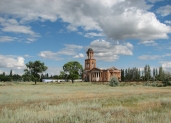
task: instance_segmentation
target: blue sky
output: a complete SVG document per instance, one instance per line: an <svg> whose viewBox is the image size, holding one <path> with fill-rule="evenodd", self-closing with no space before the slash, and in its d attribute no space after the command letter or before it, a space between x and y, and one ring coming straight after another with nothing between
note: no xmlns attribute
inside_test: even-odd
<svg viewBox="0 0 171 123"><path fill-rule="evenodd" d="M88 48L92 48L95 53L95 57L97 61L97 67L102 68L108 68L114 66L120 69L124 69L130 67L137 67L142 69L147 63L153 68L157 68L162 65L166 71L171 71L171 7L170 0L36 0L32 1L28 0L0 0L0 73L5 72L8 74L12 69L14 74L23 74L23 69L25 69L25 64L31 61L39 60L45 63L48 68L46 72L50 75L56 75L62 70L62 66L69 61L79 61L84 67L84 61L86 58L86 52Z"/></svg>

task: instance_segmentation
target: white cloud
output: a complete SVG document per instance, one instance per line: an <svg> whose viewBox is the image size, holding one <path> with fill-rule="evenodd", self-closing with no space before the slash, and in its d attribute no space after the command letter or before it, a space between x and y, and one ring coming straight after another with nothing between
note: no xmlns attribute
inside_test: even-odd
<svg viewBox="0 0 171 123"><path fill-rule="evenodd" d="M80 53L79 54L74 56L73 58L84 58L84 54Z"/></svg>
<svg viewBox="0 0 171 123"><path fill-rule="evenodd" d="M166 54L162 55L143 55L138 57L138 59L143 60L152 60L161 59L162 58L171 56L171 54Z"/></svg>
<svg viewBox="0 0 171 123"><path fill-rule="evenodd" d="M78 29L74 26L70 24L70 25L67 26L68 31L77 31Z"/></svg>
<svg viewBox="0 0 171 123"><path fill-rule="evenodd" d="M162 67L166 69L171 69L171 61L163 61L162 63Z"/></svg>
<svg viewBox="0 0 171 123"><path fill-rule="evenodd" d="M157 13L160 14L162 15L160 16L166 16L171 14L171 5L165 5L167 6L163 6L158 9L157 8Z"/></svg>
<svg viewBox="0 0 171 123"><path fill-rule="evenodd" d="M31 29L31 27L22 25L18 25L20 24L14 19L6 19L0 18L1 25L3 26L2 31L7 32L21 33L26 34L32 35L36 35Z"/></svg>
<svg viewBox="0 0 171 123"><path fill-rule="evenodd" d="M141 41L137 44L142 44L146 46L155 46L159 44L152 40L149 41Z"/></svg>
<svg viewBox="0 0 171 123"><path fill-rule="evenodd" d="M68 23L67 29L71 31L76 31L80 28L86 31L98 31L105 35L110 39L114 40L131 39L149 40L160 39L168 39L168 33L171 33L171 27L168 26L158 21L154 13L149 12L148 9L153 5L146 4L146 0L110 0L106 1L102 0L93 0L89 1L85 0L77 1L59 0L55 1L45 1L33 0L35 1L25 0L14 1L8 0L1 0L0 9L0 13L3 14L12 16L12 17L20 19L20 23L26 23L24 22L34 21L38 20L43 21L49 20L53 22L59 20ZM20 28L25 33L32 34L31 27L27 26L20 25L16 30L16 33ZM161 8L160 12L164 15L169 14L169 5L163 9ZM9 27L5 27L3 31L15 31ZM90 33L88 34L92 36L96 36L96 34Z"/></svg>
<svg viewBox="0 0 171 123"><path fill-rule="evenodd" d="M169 24L171 24L171 21L167 20L165 21L164 22L164 23Z"/></svg>
<svg viewBox="0 0 171 123"><path fill-rule="evenodd" d="M165 0L148 0L149 2L154 3L163 1Z"/></svg>
<svg viewBox="0 0 171 123"><path fill-rule="evenodd" d="M90 33L86 33L84 36L89 38L96 37L100 37L105 36L101 33L89 32Z"/></svg>
<svg viewBox="0 0 171 123"><path fill-rule="evenodd" d="M0 36L0 42L8 42L15 41L17 38L16 37L6 36Z"/></svg>
<svg viewBox="0 0 171 123"><path fill-rule="evenodd" d="M25 67L24 58L23 57L19 57L11 56L0 55L0 62L1 60L0 64L0 68L4 68L19 69L24 69Z"/></svg>
<svg viewBox="0 0 171 123"><path fill-rule="evenodd" d="M119 55L133 55L132 51L133 49L133 45L128 42L123 44L120 44L108 42L104 40L95 40L93 41L92 41L88 47L88 48L92 48L95 53L95 58L99 60L107 61L112 62L110 61L115 61L119 59Z"/></svg>
<svg viewBox="0 0 171 123"><path fill-rule="evenodd" d="M139 56L138 59L143 60L153 60L158 59L164 56L154 55L141 55L143 56Z"/></svg>
<svg viewBox="0 0 171 123"><path fill-rule="evenodd" d="M61 58L57 55L59 55L57 51L56 53L49 51L43 51L39 53L39 56L43 58L48 59L58 60L62 60L64 58Z"/></svg>
<svg viewBox="0 0 171 123"><path fill-rule="evenodd" d="M5 19L0 17L0 24L2 27L1 31L2 30L4 32L8 32L16 34L20 33L21 34L28 35L28 38L26 39L27 41L25 42L29 43L35 41L37 37L40 37L39 34L38 34L33 31L32 30L30 26L27 26L19 24L16 19ZM8 36L4 36L3 39L0 40L9 41L13 41L18 38L14 37L16 38Z"/></svg>
<svg viewBox="0 0 171 123"><path fill-rule="evenodd" d="M39 53L39 56L43 58L50 59L58 60L62 60L64 58L60 58L60 55L66 55L73 56L77 54L76 52L82 49L83 47L79 45L68 44L64 44L65 48L62 49L57 52L47 51L43 51ZM78 56L80 57L83 55Z"/></svg>

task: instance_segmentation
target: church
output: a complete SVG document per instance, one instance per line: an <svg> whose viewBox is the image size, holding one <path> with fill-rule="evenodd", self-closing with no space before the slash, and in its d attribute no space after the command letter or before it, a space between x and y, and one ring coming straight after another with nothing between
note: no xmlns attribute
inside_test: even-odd
<svg viewBox="0 0 171 123"><path fill-rule="evenodd" d="M87 52L86 51L87 55L87 59L85 61L85 68L83 72L83 80L89 82L106 82L110 81L110 80L112 76L116 76L118 79L119 81L121 78L121 70L116 69L118 68L113 67L106 69L100 69L96 67L96 59L94 59L94 52L92 48L89 48Z"/></svg>

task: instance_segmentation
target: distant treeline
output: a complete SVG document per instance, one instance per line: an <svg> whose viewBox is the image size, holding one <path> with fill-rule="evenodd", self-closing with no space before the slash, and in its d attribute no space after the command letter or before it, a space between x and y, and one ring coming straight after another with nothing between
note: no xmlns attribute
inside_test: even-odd
<svg viewBox="0 0 171 123"><path fill-rule="evenodd" d="M149 65L145 65L144 69L142 70L138 69L140 68L133 67L135 68L121 69L121 81L126 81L124 82L131 81L162 81L166 80L166 79L170 81L171 79L171 75L170 73L163 70L162 66L161 66L157 69L158 68L154 68L151 70Z"/></svg>

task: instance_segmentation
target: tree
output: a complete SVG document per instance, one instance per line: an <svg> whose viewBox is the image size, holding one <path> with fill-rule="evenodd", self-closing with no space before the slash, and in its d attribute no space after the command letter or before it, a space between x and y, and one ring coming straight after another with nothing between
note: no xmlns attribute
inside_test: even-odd
<svg viewBox="0 0 171 123"><path fill-rule="evenodd" d="M147 82L151 77L151 70L149 65L145 65L144 70L144 77Z"/></svg>
<svg viewBox="0 0 171 123"><path fill-rule="evenodd" d="M12 69L10 72L10 76L12 77L13 76L12 73Z"/></svg>
<svg viewBox="0 0 171 123"><path fill-rule="evenodd" d="M164 72L162 66L159 67L159 72L158 77L160 81L162 81L164 77Z"/></svg>
<svg viewBox="0 0 171 123"><path fill-rule="evenodd" d="M124 69L121 69L121 81L124 81Z"/></svg>
<svg viewBox="0 0 171 123"><path fill-rule="evenodd" d="M110 81L109 84L109 86L113 86L114 87L119 85L119 82L116 76L113 76Z"/></svg>
<svg viewBox="0 0 171 123"><path fill-rule="evenodd" d="M26 76L27 74L31 79L31 80L35 82L36 85L36 82L40 79L40 75L39 74L47 70L48 67L43 64L45 63L38 61L36 61L34 62L31 61L26 64L27 69L24 70Z"/></svg>
<svg viewBox="0 0 171 123"><path fill-rule="evenodd" d="M67 76L67 78L72 80L72 83L74 83L74 80L79 78L80 75L81 77L83 69L81 64L79 62L75 61L72 61L67 63L63 66L63 69L65 73Z"/></svg>

